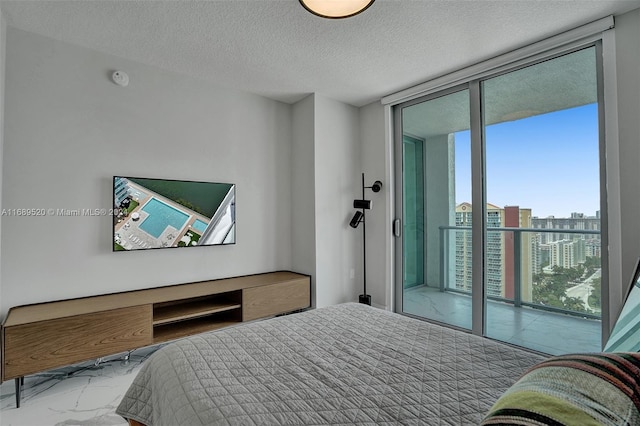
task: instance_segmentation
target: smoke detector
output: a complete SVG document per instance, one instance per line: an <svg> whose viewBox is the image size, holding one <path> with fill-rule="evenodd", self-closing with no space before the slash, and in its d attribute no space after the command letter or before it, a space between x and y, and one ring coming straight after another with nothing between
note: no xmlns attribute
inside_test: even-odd
<svg viewBox="0 0 640 426"><path fill-rule="evenodd" d="M129 84L129 78L127 74L123 71L114 71L112 75L112 79L116 84L120 86L125 87Z"/></svg>

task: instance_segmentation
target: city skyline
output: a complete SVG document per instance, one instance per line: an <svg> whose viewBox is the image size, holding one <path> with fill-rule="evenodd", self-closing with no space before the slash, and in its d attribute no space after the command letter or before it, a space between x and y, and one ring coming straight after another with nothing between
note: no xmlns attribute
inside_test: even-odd
<svg viewBox="0 0 640 426"><path fill-rule="evenodd" d="M599 146L597 103L582 106L487 126L486 131L486 158L487 202L501 207L516 206L532 210L532 215L542 218L551 216L558 217L571 217L571 213L582 213L586 216L595 216L600 209ZM455 158L456 206L462 202L471 202L471 166L470 131L455 132Z"/></svg>

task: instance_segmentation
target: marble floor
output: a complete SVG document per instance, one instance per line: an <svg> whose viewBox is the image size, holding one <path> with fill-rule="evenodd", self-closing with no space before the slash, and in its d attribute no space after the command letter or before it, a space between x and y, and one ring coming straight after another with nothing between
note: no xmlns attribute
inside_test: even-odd
<svg viewBox="0 0 640 426"><path fill-rule="evenodd" d="M127 425L126 421L115 413L117 406L145 360L161 346L153 346L134 351L129 356L129 361L125 361L126 352L105 358L98 365L93 361L25 377L20 408L16 408L14 379L0 385L0 426L104 426Z"/></svg>

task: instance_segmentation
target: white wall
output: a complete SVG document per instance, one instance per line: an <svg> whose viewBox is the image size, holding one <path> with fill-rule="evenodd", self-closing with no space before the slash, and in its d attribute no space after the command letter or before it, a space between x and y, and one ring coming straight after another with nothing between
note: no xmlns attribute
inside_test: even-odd
<svg viewBox="0 0 640 426"><path fill-rule="evenodd" d="M315 195L315 155L314 151L315 135L315 108L314 95L310 95L292 106L292 141L291 172L292 200L291 208L292 244L292 270L311 275L312 289L312 306L316 306L316 246Z"/></svg>
<svg viewBox="0 0 640 426"><path fill-rule="evenodd" d="M392 158L391 150L386 143L385 109L380 102L375 102L360 108L360 119L362 170L365 174L366 185L370 185L377 180L383 181L383 189L377 194L367 190L367 194L374 202L373 208L367 212L367 288L372 297L372 305L393 311L393 291L392 286L393 254L391 229L392 217L393 177L391 171Z"/></svg>
<svg viewBox="0 0 640 426"><path fill-rule="evenodd" d="M359 117L356 108L315 93L293 105L292 141L292 269L312 275L312 306L321 307L344 302L356 301L362 290L362 228L355 230L347 225L355 211L352 206L353 200L361 196Z"/></svg>
<svg viewBox="0 0 640 426"><path fill-rule="evenodd" d="M112 175L232 182L237 184L237 244L230 246L112 253L111 217L24 217L6 216L2 218L0 312L3 317L10 306L229 276L291 268L291 176L291 106L244 92L223 89L208 83L8 27L6 53L5 119L2 180L2 207L6 209L33 208L111 208ZM109 77L115 68L128 72L131 82L125 89L112 83Z"/></svg>
<svg viewBox="0 0 640 426"><path fill-rule="evenodd" d="M316 94L314 98L315 102L315 166L315 219L316 263L316 306L319 307L357 300L362 291L362 228L354 229L349 226L349 222L354 213L353 200L361 197L361 185L359 117L357 108L345 104Z"/></svg>

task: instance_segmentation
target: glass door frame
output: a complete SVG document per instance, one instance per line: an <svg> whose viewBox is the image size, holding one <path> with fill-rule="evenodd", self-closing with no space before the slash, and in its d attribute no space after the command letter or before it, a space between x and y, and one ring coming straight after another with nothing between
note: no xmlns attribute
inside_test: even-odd
<svg viewBox="0 0 640 426"><path fill-rule="evenodd" d="M404 251L403 241L404 236L402 231L404 225L403 220L404 216L403 205L404 183L402 178L404 174L404 165L402 123L402 109L462 91L467 90L472 98L471 83L463 83L410 100L394 106L392 112L394 141L393 146L395 194L395 204L394 217L398 219L394 220L394 245L395 261L393 279L394 305L394 311L404 315L420 319L424 318L403 311ZM478 310L472 306L472 332L476 335L474 311ZM471 142L472 148L472 179L475 179L473 168L473 133ZM447 323L447 327L468 331L468 329L461 328ZM476 292L475 273L472 283L472 291ZM475 256L472 261L475 271ZM474 224L476 219L474 210L473 215ZM472 243L475 251L475 239ZM426 246L424 252L427 256Z"/></svg>
<svg viewBox="0 0 640 426"><path fill-rule="evenodd" d="M472 204L482 206L472 211L472 263L474 272L472 276L472 334L485 337L485 315L486 295L484 290L486 270L485 260L487 232L485 220L486 216L485 147L483 108L481 94L481 81L502 75L593 46L596 52L597 97L598 109L600 185L601 262L602 278L601 288L602 296L602 345L606 343L609 333L610 304L609 299L609 243L607 187L608 176L606 167L607 159L606 123L604 79L603 36L596 37L549 50L479 74L449 87L437 88L427 93L391 106L391 112L393 123L393 168L395 197L394 222L394 250L395 256L393 280L394 311L404 315L424 319L403 311L403 235L401 234L403 213L403 192L402 109L465 89L469 89L471 146L471 172L472 182L482 182L472 186ZM457 327L446 324L452 328Z"/></svg>

